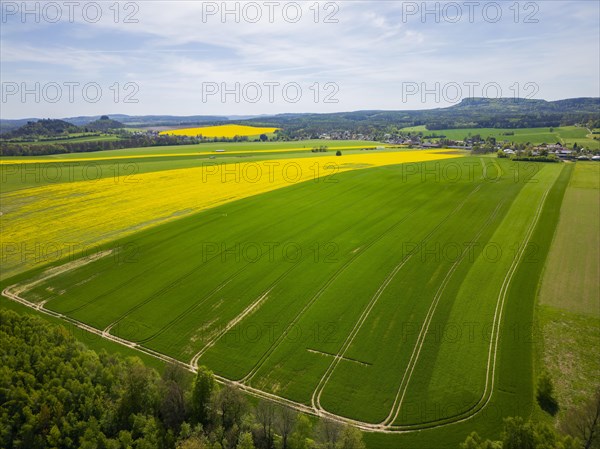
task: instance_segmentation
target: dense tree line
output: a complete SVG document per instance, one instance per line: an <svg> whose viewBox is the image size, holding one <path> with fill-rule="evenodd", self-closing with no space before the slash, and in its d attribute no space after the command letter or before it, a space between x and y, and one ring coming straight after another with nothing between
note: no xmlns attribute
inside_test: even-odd
<svg viewBox="0 0 600 449"><path fill-rule="evenodd" d="M513 161L524 162L539 162L556 163L560 162L560 159L554 155L540 156L515 155L509 158Z"/></svg>
<svg viewBox="0 0 600 449"><path fill-rule="evenodd" d="M461 449L579 449L583 447L580 441L569 436L559 435L549 424L527 422L519 417L516 418L507 418L504 422L504 428L500 441L483 440L476 432L472 433L460 446Z"/></svg>
<svg viewBox="0 0 600 449"><path fill-rule="evenodd" d="M484 439L474 432L460 445L460 449L598 449L600 445L600 440L598 436L599 422L597 396L572 413L567 415L561 426L563 431L558 431L552 426L546 423L526 421L519 417L505 419L501 440L495 441Z"/></svg>
<svg viewBox="0 0 600 449"><path fill-rule="evenodd" d="M558 429L545 422L538 422L526 421L519 417L512 417L504 420L504 428L499 441L494 441L480 437L476 432L471 433L460 446L461 449L600 449L600 390L598 390L585 401L566 411L559 421ZM541 409L553 416L559 411L558 403L554 397L552 382L547 372L542 372L537 381L536 398Z"/></svg>
<svg viewBox="0 0 600 449"><path fill-rule="evenodd" d="M45 119L34 121L29 121L24 125L12 130L6 132L2 134L2 138L6 140L17 139L36 139L38 136L56 138L67 137L71 134L99 131L106 132L123 128L125 125L106 116L101 116L99 119L81 126L77 126L67 121L56 119Z"/></svg>
<svg viewBox="0 0 600 449"><path fill-rule="evenodd" d="M94 449L250 449L308 449L312 448L343 449L365 449L359 430L335 422L314 420L269 402L250 403L240 391L231 386L219 386L210 371L201 367L195 377L178 365L168 365L160 376L157 371L146 366L137 358L92 351L76 340L64 327L52 325L37 317L0 309L0 447L8 449L71 448Z"/></svg>
<svg viewBox="0 0 600 449"><path fill-rule="evenodd" d="M178 136L134 136L117 140L104 140L76 142L50 142L46 143L42 142L29 143L25 142L0 142L0 154L3 156L35 156L57 154L87 152L142 147L186 144L195 143L186 138Z"/></svg>

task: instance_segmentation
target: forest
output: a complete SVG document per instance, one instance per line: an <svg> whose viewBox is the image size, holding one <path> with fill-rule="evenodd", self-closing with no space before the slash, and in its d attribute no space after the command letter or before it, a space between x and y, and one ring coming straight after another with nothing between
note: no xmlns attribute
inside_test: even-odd
<svg viewBox="0 0 600 449"><path fill-rule="evenodd" d="M88 349L74 338L65 327L50 324L39 318L0 309L0 447L10 449L66 448L101 449L133 448L138 449L172 448L189 449L246 449L259 448L306 449L314 447L332 449L364 449L361 433L356 429L326 420L317 421L269 402L250 402L234 387L217 385L211 372L202 367L195 377L179 365L167 365L161 374L144 364L139 358L110 354L103 350L98 353Z"/></svg>
<svg viewBox="0 0 600 449"><path fill-rule="evenodd" d="M361 431L352 427L324 419L318 420L266 401L251 402L235 387L217 385L211 372L202 366L194 377L180 365L166 365L162 373L148 367L138 358L89 350L64 327L51 324L37 317L0 308L0 447L8 449L72 448L93 449L336 449L365 449ZM545 423L526 421L519 417L506 419L500 440L490 440L473 433L460 445L461 449L589 449L600 447L598 435L600 420L600 393L570 413L562 433ZM538 391L538 400L547 393Z"/></svg>

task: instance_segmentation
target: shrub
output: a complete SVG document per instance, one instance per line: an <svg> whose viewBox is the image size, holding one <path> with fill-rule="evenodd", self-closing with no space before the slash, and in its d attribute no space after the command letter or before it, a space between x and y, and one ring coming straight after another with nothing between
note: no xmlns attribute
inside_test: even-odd
<svg viewBox="0 0 600 449"><path fill-rule="evenodd" d="M536 398L541 408L548 413L553 416L558 412L559 406L557 401L554 395L554 389L552 381L548 373L544 371L539 377L537 385Z"/></svg>

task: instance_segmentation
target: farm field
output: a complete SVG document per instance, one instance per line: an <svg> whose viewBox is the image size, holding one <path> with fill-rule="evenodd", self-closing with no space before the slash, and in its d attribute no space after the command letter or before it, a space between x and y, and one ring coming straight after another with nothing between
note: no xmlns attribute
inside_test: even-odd
<svg viewBox="0 0 600 449"><path fill-rule="evenodd" d="M199 127L168 130L160 132L161 135L171 134L169 135L192 136L192 137L201 135L205 138L232 138L236 136L244 137L249 137L258 136L262 134L272 134L279 128L272 128L237 125L220 125L218 126Z"/></svg>
<svg viewBox="0 0 600 449"><path fill-rule="evenodd" d="M151 226L238 199L308 180L335 182L337 174L350 170L387 165L458 157L460 153L449 151L395 151L374 153L362 152L339 157L325 153L306 157L253 161L234 161L227 163L212 161L197 162L191 167L142 173L125 169L122 174L110 176L114 166L105 167L108 176L66 183L49 183L36 187L3 191L0 221L3 231L3 278L38 264L43 264L69 253L93 246ZM52 167L32 165L32 174L55 173ZM18 175L13 174L13 185L21 180ZM98 167L85 167L92 173L97 173ZM28 168L26 164L22 169L26 173Z"/></svg>
<svg viewBox="0 0 600 449"><path fill-rule="evenodd" d="M600 237L597 232L600 227L600 164L594 163L578 162L575 166L570 183L566 191L553 245L551 250L540 293L540 299L542 304L578 313L586 314L600 318L599 288L600 284Z"/></svg>
<svg viewBox="0 0 600 449"><path fill-rule="evenodd" d="M600 244L598 235L600 211L600 165L595 163L576 162L563 200L557 227L540 287L537 315L538 325L541 331L539 354L540 363L550 374L554 381L560 406L558 417L559 423L564 417L565 411L586 399L600 385L600 373L597 362L600 357L600 275L599 258Z"/></svg>
<svg viewBox="0 0 600 449"><path fill-rule="evenodd" d="M600 319L586 314L572 312L566 309L543 305L539 305L537 312L542 338L539 339L541 344L540 361L544 368L551 374L556 390L556 396L560 406L558 417L559 423L563 418L566 411L586 400L600 382L600 372L597 362L600 356Z"/></svg>
<svg viewBox="0 0 600 449"><path fill-rule="evenodd" d="M199 167L204 164L225 163L255 162L273 159L299 158L332 155L338 150L352 154L363 154L365 149L376 151L381 144L369 141L327 141L328 153L311 153L312 148L323 146L323 141L311 141L281 142L208 143L197 145L185 145L114 150L86 153L73 153L34 157L0 157L0 191L4 193L34 187L79 181L95 181L106 178L111 178L117 182L133 179L139 174L185 168ZM215 150L226 150L221 153Z"/></svg>
<svg viewBox="0 0 600 449"><path fill-rule="evenodd" d="M93 136L83 135L80 137L73 137L66 139L43 139L29 143L32 145L40 144L59 143L76 143L85 142L108 141L114 141L119 140L119 137L115 135L95 135Z"/></svg>
<svg viewBox="0 0 600 449"><path fill-rule="evenodd" d="M142 158L176 156L190 155L188 156L210 154L215 155L216 150L224 150L229 154L245 154L259 152L294 152L309 151L316 147L326 146L329 150L347 149L375 148L385 146L380 143L371 141L343 140L332 140L328 141L318 140L304 140L300 141L266 142L211 142L198 144L132 148L83 153L67 153L35 157L28 156L0 157L0 161L7 163L39 161L52 161L109 160L121 158L144 157Z"/></svg>
<svg viewBox="0 0 600 449"><path fill-rule="evenodd" d="M600 1L478 2L327 1L285 2L2 2L0 144L0 449L600 449L600 40Z"/></svg>
<svg viewBox="0 0 600 449"><path fill-rule="evenodd" d="M147 182L133 189L115 190L99 181L87 190L77 183L46 187L39 204L27 205L16 219L3 211L2 220L10 220L14 241L28 241L23 223L44 223L43 216L64 206L64 223L79 224L79 234L69 234L70 241L81 241L85 232L95 244L89 250L52 263L50 268L14 264L13 277L1 282L6 291L71 320L75 320L148 351L168 356L192 366L206 365L222 378L234 380L248 393L270 396L306 411L350 422L374 433L366 435L373 447L392 447L399 441L445 441L438 447L455 447L473 428L496 432L502 417L485 414L493 406L527 415L532 393L530 343L509 341L507 329L531 322L534 310L529 291L537 286L554 227L544 219L560 203L569 179L564 164L525 164L487 158L456 158L456 153L402 152L343 155L339 175L302 178L292 184L278 181L268 188L232 183L237 192L210 191L211 203L203 203L207 195L193 183L203 172L161 171L148 175ZM153 216L171 212L172 220L143 229L135 197L126 195L132 190L143 197ZM114 218L105 215L99 224L92 204L114 204ZM126 236L103 226L105 221L119 223L130 231ZM86 198L86 214L72 216L80 197ZM26 201L17 190L7 204ZM64 234L60 219L49 233ZM313 159L290 160L306 168ZM161 189L163 180L174 190ZM49 234L39 240L52 241Z"/></svg>
<svg viewBox="0 0 600 449"><path fill-rule="evenodd" d="M581 146L587 147L591 150L596 150L600 149L600 140L594 140L589 130L583 127L569 126L550 128L519 128L511 129L489 128L477 128L434 130L430 131L423 126L404 128L403 131L423 132L424 135L444 135L447 139L461 140L466 137L478 134L484 139L491 136L496 138L498 142L505 141L519 143L530 143L536 145L544 143L551 144L559 142L567 146L571 146L575 143Z"/></svg>
<svg viewBox="0 0 600 449"><path fill-rule="evenodd" d="M157 147L105 151L89 153L76 153L37 157L20 157L0 158L0 187L2 192L6 192L45 185L81 181L94 181L105 178L111 178L116 181L133 178L139 174L183 168L199 167L205 164L255 162L274 159L301 158L331 155L340 150L347 154L365 154L364 148L374 152L383 151L377 149L380 145L373 142L337 141L329 144L327 153L312 153L312 147L323 145L315 141L300 141L302 142L264 143L229 143L218 145L210 144L162 147ZM224 153L217 153L214 149L226 149Z"/></svg>

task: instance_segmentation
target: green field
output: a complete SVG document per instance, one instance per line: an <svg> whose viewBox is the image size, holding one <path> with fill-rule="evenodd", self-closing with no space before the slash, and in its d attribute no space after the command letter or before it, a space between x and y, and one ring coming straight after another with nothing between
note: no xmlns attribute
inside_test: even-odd
<svg viewBox="0 0 600 449"><path fill-rule="evenodd" d="M419 441L419 447L455 447L472 429L496 436L503 416L529 415L532 407L532 342L528 336L533 318L533 299L553 234L555 221L570 174L563 164L526 164L486 158L466 158L418 164L405 164L345 172L336 177L337 182L304 182L236 201L136 233L94 249L96 253L77 256L16 276L1 283L6 292L70 321L82 323L144 351L169 356L192 366L206 365L222 378L237 381L247 393L271 397L301 410L347 420L370 432L365 435L371 447L388 447ZM183 151L183 147L109 151L98 155L137 155ZM150 172L190 159L165 157L157 161L143 159L138 163ZM314 142L296 142L273 150L301 151ZM266 145L241 144L240 151L264 149ZM60 155L64 160L82 155ZM19 188L17 180L5 186Z"/></svg>
<svg viewBox="0 0 600 449"><path fill-rule="evenodd" d="M538 339L539 343L538 360L540 367L548 371L554 381L560 408L558 420L562 420L565 412L590 396L600 385L600 372L597 367L600 354L600 240L598 232L600 225L600 165L596 163L576 162L560 211L560 215L539 291L539 306L537 312L537 319L542 338Z"/></svg>
<svg viewBox="0 0 600 449"><path fill-rule="evenodd" d="M600 279L600 237L598 233L600 226L600 164L589 162L577 162L569 186L566 192L556 232L556 236L551 251L540 294L542 304L575 312L600 317L599 291Z"/></svg>
<svg viewBox="0 0 600 449"><path fill-rule="evenodd" d="M33 142L31 142L32 145L41 144L46 144L55 143L59 144L64 143L78 143L85 142L108 141L114 141L119 140L119 137L115 135L86 136L85 134L80 137L74 137L66 139L44 139Z"/></svg>
<svg viewBox="0 0 600 449"><path fill-rule="evenodd" d="M600 356L600 319L584 314L570 312L564 309L547 306L540 306L538 310L539 327L542 335L541 341L540 362L552 377L556 390L557 399L560 407L558 419L560 421L565 413L590 397L600 384L600 372L598 368L598 360Z"/></svg>
<svg viewBox="0 0 600 449"><path fill-rule="evenodd" d="M0 157L0 191L5 193L16 190L53 184L82 181L93 181L105 178L123 179L132 178L139 174L200 166L204 163L225 163L254 162L268 160L275 158L280 159L291 157L310 157L316 155L310 151L316 147L327 146L329 155L340 147L344 153L353 153L360 152L362 148L373 148L383 145L377 142L365 141L324 141L315 140L294 142L266 142L216 143L138 148L82 153L72 153L32 157ZM215 150L226 150L222 154Z"/></svg>
<svg viewBox="0 0 600 449"><path fill-rule="evenodd" d="M479 134L483 140L489 137L495 137L499 143L504 141L524 144L529 143L535 145L560 143L571 148L575 142L580 146L587 147L591 150L600 150L600 140L594 140L592 135L589 130L583 127L569 126L552 128L518 128L514 129L484 128L449 129L429 131L423 126L416 127L404 128L403 131L421 132L425 135L431 135L435 134L439 136L443 135L452 140L462 140L467 137L473 136Z"/></svg>
<svg viewBox="0 0 600 449"><path fill-rule="evenodd" d="M268 142L222 142L187 145L159 146L121 149L97 152L79 153L71 153L43 156L44 160L55 160L84 159L88 160L101 159L106 159L129 156L153 157L160 156L166 156L175 154L194 155L213 152L222 148L228 152L245 153L263 151L290 151L309 150L315 147L325 146L331 149L339 147L355 147L359 148L381 146L381 143L369 141L343 140L305 140L303 141ZM10 157L10 160L21 160L37 159L41 157Z"/></svg>

